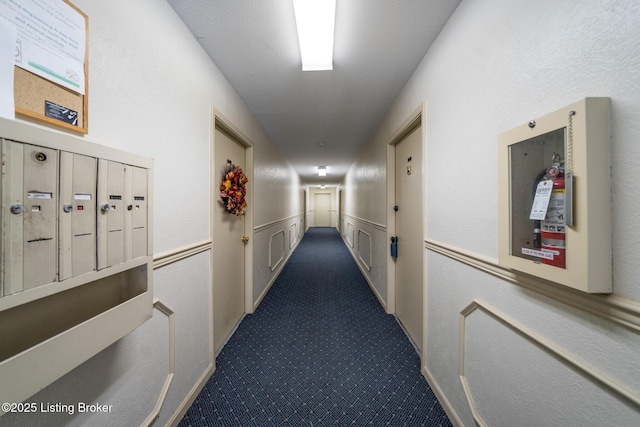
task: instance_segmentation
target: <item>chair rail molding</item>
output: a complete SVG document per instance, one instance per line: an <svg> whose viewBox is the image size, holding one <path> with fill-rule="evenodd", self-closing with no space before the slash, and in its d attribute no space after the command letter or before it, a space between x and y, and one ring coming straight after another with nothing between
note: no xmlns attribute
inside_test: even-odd
<svg viewBox="0 0 640 427"><path fill-rule="evenodd" d="M616 323L640 333L640 302L613 294L609 295L584 293L537 278L499 265L497 260L477 254L443 243L429 239L425 241L425 248L429 251L445 256L508 282L539 293L543 295L573 307Z"/></svg>
<svg viewBox="0 0 640 427"><path fill-rule="evenodd" d="M640 406L640 395L627 387L617 380L595 368L579 357L565 350L534 331L511 318L493 307L478 299L475 299L461 311L459 317L458 350L458 373L470 408L477 424L484 427L489 425L483 419L476 407L472 392L466 380L465 373L465 345L466 323L469 316L477 310L484 312L509 329L522 336L535 345L545 350L554 356L561 362L584 374L600 385L614 392L620 397Z"/></svg>

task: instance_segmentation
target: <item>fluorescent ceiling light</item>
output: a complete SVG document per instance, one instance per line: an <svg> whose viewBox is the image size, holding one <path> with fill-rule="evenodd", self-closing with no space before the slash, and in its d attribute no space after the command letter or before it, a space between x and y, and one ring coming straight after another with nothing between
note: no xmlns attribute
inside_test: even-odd
<svg viewBox="0 0 640 427"><path fill-rule="evenodd" d="M306 71L329 70L333 70L333 51L335 20L335 12L336 0L293 0L294 10L296 20L302 63L302 70Z"/></svg>
<svg viewBox="0 0 640 427"><path fill-rule="evenodd" d="M327 172L326 167L322 166L318 167L318 176L322 177L327 175L326 174Z"/></svg>

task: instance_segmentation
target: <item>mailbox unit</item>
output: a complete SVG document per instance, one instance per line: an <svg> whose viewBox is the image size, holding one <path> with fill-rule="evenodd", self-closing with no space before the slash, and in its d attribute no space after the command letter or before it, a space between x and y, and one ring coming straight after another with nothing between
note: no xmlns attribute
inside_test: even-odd
<svg viewBox="0 0 640 427"><path fill-rule="evenodd" d="M0 348L0 401L17 402L26 399L124 336L151 317L153 302L152 277L152 211L150 202L151 195L153 160L89 142L80 138L0 118L0 144L2 176L0 186L0 333L2 344Z"/></svg>

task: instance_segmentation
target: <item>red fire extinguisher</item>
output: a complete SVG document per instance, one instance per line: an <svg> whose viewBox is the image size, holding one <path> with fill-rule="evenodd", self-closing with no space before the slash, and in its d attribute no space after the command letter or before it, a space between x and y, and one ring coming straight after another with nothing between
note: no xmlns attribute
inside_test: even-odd
<svg viewBox="0 0 640 427"><path fill-rule="evenodd" d="M552 259L546 258L541 258L541 263L561 268L566 268L566 202L565 179L564 172L561 165L556 163L548 169L545 178L552 180L553 188L545 219L541 221L541 250L552 255Z"/></svg>

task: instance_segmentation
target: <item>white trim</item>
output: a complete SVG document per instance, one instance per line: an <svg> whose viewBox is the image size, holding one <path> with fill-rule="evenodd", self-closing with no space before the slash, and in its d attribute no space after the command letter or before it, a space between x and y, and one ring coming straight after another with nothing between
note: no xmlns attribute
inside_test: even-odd
<svg viewBox="0 0 640 427"><path fill-rule="evenodd" d="M457 427L464 427L464 424L451 403L444 392L440 387L435 378L431 372L427 367L425 363L422 366L422 373L447 415L452 424ZM426 360L426 354L425 357Z"/></svg>
<svg viewBox="0 0 640 427"><path fill-rule="evenodd" d="M257 299L253 307L254 311L258 307L277 279L282 271L284 267L299 244L301 240L298 240L295 246L289 253L284 261L280 265L276 272L263 291Z"/></svg>
<svg viewBox="0 0 640 427"><path fill-rule="evenodd" d="M169 355L168 374L155 406L154 408L147 418L142 424L144 426L150 426L159 415L161 409L164 402L173 378L175 374L175 324L174 311L159 300L155 298L153 306L168 318L168 341Z"/></svg>
<svg viewBox="0 0 640 427"><path fill-rule="evenodd" d="M607 388L636 405L640 406L640 395L604 373L587 363L582 359L567 351L525 326L487 304L476 299L461 311L459 319L458 371L468 403L477 424L481 426L488 426L481 416L476 407L470 387L466 381L464 364L465 348L465 336L466 318L476 310L481 310L500 322L505 326L524 337L532 343L552 354L565 364L570 365L577 371L587 375L594 381Z"/></svg>
<svg viewBox="0 0 640 427"><path fill-rule="evenodd" d="M347 229L346 240L348 244L351 248L354 248L355 231L355 227L353 223L348 221L347 222Z"/></svg>
<svg viewBox="0 0 640 427"><path fill-rule="evenodd" d="M367 273L364 269L360 262L357 262L355 255L350 249L349 252L366 281L372 291L385 311L385 312L389 313L386 310L387 304L381 296L371 280Z"/></svg>
<svg viewBox="0 0 640 427"><path fill-rule="evenodd" d="M360 228L358 228L358 240L357 238L358 246L358 257L359 259L367 270L367 271L371 271L372 265L372 260L373 256L372 251L372 242L371 235L364 231ZM362 257L361 254L360 239L360 235L361 233L367 236L369 240L369 260L368 264Z"/></svg>
<svg viewBox="0 0 640 427"><path fill-rule="evenodd" d="M298 240L299 236L298 229L298 224L299 223L295 222L290 224L289 233L289 249L290 249L295 245ZM292 230L293 232L293 240L292 237ZM294 228L295 226L295 231L293 230Z"/></svg>
<svg viewBox="0 0 640 427"><path fill-rule="evenodd" d="M427 136L427 127L426 118L427 104L424 100L394 131L385 143L387 147L387 215L387 242L391 242L391 237L396 236L396 212L394 208L396 201L396 146L402 139L419 126L422 126L420 138L422 146L422 175L423 183L426 176ZM387 313L396 314L396 263L393 257L387 256ZM427 346L426 329L426 322L427 316L425 311L427 306L426 299L427 292L426 271L426 263L424 269L422 282L423 290L423 304L422 339L423 345L421 351L425 357L421 357L421 363L426 363ZM427 189L423 184L422 223L423 232L426 236L426 206L427 200L426 193Z"/></svg>
<svg viewBox="0 0 640 427"><path fill-rule="evenodd" d="M202 375L194 385L168 421L166 425L174 427L178 425L199 394L215 371L215 362L211 362L205 369Z"/></svg>
<svg viewBox="0 0 640 427"><path fill-rule="evenodd" d="M381 231L385 231L387 230L387 226L371 221L352 215L344 213L342 213L343 218L344 217L348 217L350 218L371 226Z"/></svg>
<svg viewBox="0 0 640 427"><path fill-rule="evenodd" d="M244 216L244 232L247 236L253 228L254 196L253 182L254 174L254 162L253 143L244 133L213 106L211 106L210 151L210 182L218 182L215 154L215 140L216 128L230 136L237 142L245 147L245 172L249 180L246 185L247 191L246 197L248 206L247 212ZM244 251L244 309L245 313L252 313L253 307L252 299L253 291L253 239L249 239L245 244ZM210 214L210 233L212 241L215 227L215 211L213 208L216 189L211 189L211 197L212 195ZM212 250L211 266L215 265ZM211 279L211 287L213 287L213 282Z"/></svg>
<svg viewBox="0 0 640 427"><path fill-rule="evenodd" d="M286 237L283 228L270 236L269 245L269 266L272 273L284 259L285 251L285 239ZM282 252L279 259L274 263L273 260L272 247L272 243L274 236L282 234L283 243L282 244Z"/></svg>
<svg viewBox="0 0 640 427"><path fill-rule="evenodd" d="M206 240L204 241L192 244L186 246L161 253L153 255L153 270L158 269L173 263L183 260L187 258L212 249L212 244L211 240Z"/></svg>
<svg viewBox="0 0 640 427"><path fill-rule="evenodd" d="M453 246L430 239L425 241L426 249L450 258L508 282L539 293L573 307L616 323L636 331L640 331L640 302L617 295L588 294L513 270L498 264L497 260L470 252Z"/></svg>
<svg viewBox="0 0 640 427"><path fill-rule="evenodd" d="M263 231L263 230L272 226L278 224L300 217L304 218L304 214L302 213L303 214L298 214L289 216L281 219L276 220L257 226L254 227L254 234Z"/></svg>

